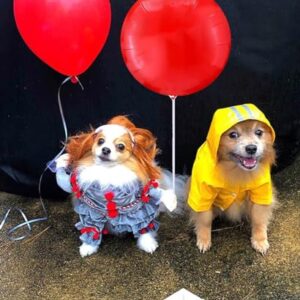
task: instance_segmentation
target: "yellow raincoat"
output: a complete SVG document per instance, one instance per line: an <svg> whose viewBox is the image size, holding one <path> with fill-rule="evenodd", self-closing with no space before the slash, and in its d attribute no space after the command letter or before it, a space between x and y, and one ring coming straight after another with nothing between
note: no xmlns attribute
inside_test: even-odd
<svg viewBox="0 0 300 300"><path fill-rule="evenodd" d="M188 200L189 205L195 212L208 211L213 205L218 207L222 210L226 210L234 201L241 202L245 199L247 193L249 193L251 201L257 204L268 205L272 203L272 188L270 172L270 166L263 166L263 169L256 178L245 186L240 186L229 182L221 173L217 164L217 153L221 136L226 131L239 122L247 120L257 120L267 125L271 130L274 142L275 138L275 133L270 123L263 113L254 104L243 104L226 108L218 109L215 113L213 117L206 141L200 147L197 152L196 158L193 167L191 179L191 185Z"/></svg>

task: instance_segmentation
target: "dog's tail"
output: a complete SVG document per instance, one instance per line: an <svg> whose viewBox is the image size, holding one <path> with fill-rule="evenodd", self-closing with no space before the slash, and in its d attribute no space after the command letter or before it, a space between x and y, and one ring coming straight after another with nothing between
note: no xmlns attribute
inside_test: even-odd
<svg viewBox="0 0 300 300"><path fill-rule="evenodd" d="M185 211L186 207L186 203L188 191L188 182L189 176L185 175L176 174L175 179L175 193L177 197L177 208L171 213L170 213L162 202L160 205L159 212L167 212L168 214L183 215ZM159 181L160 183L160 187L163 189L172 189L173 187L172 174L169 170L163 168L161 169L162 173L161 177Z"/></svg>

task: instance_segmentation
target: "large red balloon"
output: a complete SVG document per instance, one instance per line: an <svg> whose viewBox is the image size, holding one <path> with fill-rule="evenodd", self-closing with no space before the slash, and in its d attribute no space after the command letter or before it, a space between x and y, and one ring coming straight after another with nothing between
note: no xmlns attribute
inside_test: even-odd
<svg viewBox="0 0 300 300"><path fill-rule="evenodd" d="M136 80L149 89L164 95L187 95L203 89L213 82L219 75L225 66L230 52L231 42L230 29L226 18L219 6L212 0L140 0L135 3L128 13L123 24L121 35L121 49L124 60L130 72Z"/></svg>
<svg viewBox="0 0 300 300"><path fill-rule="evenodd" d="M14 0L14 14L17 27L22 37L29 48L43 61L57 71L68 76L78 75L86 71L96 58L102 49L108 36L111 20L110 0Z"/></svg>

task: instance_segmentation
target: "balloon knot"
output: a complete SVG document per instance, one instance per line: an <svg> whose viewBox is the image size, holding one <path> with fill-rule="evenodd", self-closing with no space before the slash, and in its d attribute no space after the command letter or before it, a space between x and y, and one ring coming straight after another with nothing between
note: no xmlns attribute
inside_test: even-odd
<svg viewBox="0 0 300 300"><path fill-rule="evenodd" d="M70 79L73 84L77 84L79 80L78 79L76 76L72 76L71 79Z"/></svg>

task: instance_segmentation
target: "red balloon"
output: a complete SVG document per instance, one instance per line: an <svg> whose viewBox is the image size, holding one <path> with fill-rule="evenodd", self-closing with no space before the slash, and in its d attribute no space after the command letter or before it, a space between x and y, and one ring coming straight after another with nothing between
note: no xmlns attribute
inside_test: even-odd
<svg viewBox="0 0 300 300"><path fill-rule="evenodd" d="M86 71L96 58L102 49L108 36L111 20L110 0L14 0L14 15L18 30L27 45L32 51L36 55L44 62L60 73L70 76L76 76Z"/></svg>
<svg viewBox="0 0 300 300"><path fill-rule="evenodd" d="M220 74L227 62L231 46L231 38L230 29L226 18L220 7L212 0L140 0L133 5L128 13L122 26L121 39L121 50L125 63L133 77L148 89L164 95L187 95L203 89L213 82Z"/></svg>

